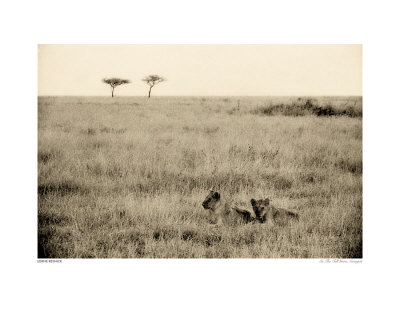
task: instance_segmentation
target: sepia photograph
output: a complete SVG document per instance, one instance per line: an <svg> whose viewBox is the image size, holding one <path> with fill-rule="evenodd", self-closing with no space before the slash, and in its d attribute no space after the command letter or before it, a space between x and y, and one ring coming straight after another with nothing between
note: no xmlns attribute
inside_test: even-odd
<svg viewBox="0 0 400 320"><path fill-rule="evenodd" d="M130 44L38 44L38 116L37 255L38 259L165 258L220 258L363 259L363 138L362 45L358 44L234 44L166 44L162 45Z"/></svg>

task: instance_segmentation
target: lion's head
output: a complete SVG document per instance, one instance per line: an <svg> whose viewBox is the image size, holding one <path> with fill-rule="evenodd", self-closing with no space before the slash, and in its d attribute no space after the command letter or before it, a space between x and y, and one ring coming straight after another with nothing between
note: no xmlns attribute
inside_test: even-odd
<svg viewBox="0 0 400 320"><path fill-rule="evenodd" d="M220 199L220 195L219 193L212 190L211 189L209 193L206 197L202 204L203 208L207 210L207 209L214 210L216 205Z"/></svg>
<svg viewBox="0 0 400 320"><path fill-rule="evenodd" d="M267 210L270 203L270 201L267 197L266 199L254 200L256 199L251 199L251 204L253 208L253 210L257 218L261 218L264 215L266 208Z"/></svg>

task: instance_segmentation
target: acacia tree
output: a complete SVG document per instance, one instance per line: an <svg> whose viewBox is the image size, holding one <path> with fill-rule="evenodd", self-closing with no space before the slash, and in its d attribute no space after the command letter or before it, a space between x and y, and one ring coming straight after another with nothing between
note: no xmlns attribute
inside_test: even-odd
<svg viewBox="0 0 400 320"><path fill-rule="evenodd" d="M106 84L110 85L111 89L111 96L114 97L114 93L115 87L120 86L118 85L126 84L130 83L130 80L126 79L114 78L105 78L101 80Z"/></svg>
<svg viewBox="0 0 400 320"><path fill-rule="evenodd" d="M158 75L150 75L146 77L141 80L145 82L149 85L149 89L148 98L150 98L151 94L152 87L153 87L157 84L167 80L167 79L164 78Z"/></svg>

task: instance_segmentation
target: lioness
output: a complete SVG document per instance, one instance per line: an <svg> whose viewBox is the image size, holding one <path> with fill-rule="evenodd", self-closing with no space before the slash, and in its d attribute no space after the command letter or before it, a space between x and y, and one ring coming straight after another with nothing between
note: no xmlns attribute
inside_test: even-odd
<svg viewBox="0 0 400 320"><path fill-rule="evenodd" d="M266 222L270 223L274 222L278 224L285 224L291 219L299 220L298 214L292 212L285 209L280 208L276 208L270 204L270 200L268 198L264 199L256 200L251 198L251 203L257 220L262 223Z"/></svg>
<svg viewBox="0 0 400 320"><path fill-rule="evenodd" d="M216 216L217 220L217 224L242 224L251 222L255 220L250 211L243 209L231 204L229 201L225 202L221 201L220 193L212 190L208 194L202 204L203 208L212 212Z"/></svg>

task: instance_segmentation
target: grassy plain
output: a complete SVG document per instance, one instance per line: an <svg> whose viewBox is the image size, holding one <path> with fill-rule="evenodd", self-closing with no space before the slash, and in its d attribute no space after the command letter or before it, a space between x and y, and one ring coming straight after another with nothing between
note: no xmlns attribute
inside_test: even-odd
<svg viewBox="0 0 400 320"><path fill-rule="evenodd" d="M362 253L362 102L360 97L324 97L311 99L313 108L306 107L299 113L293 113L297 104L306 106L306 99L294 97L151 97L38 97L38 256L51 258L288 258L361 258ZM220 192L223 198L231 198L251 210L250 198L270 198L274 206L285 208L300 214L300 222L285 226L251 224L240 226L220 226L210 223L210 213L201 208L201 203L211 187ZM314 106L327 106L332 110L346 110L350 108L351 112L337 112L338 116L316 116Z"/></svg>

